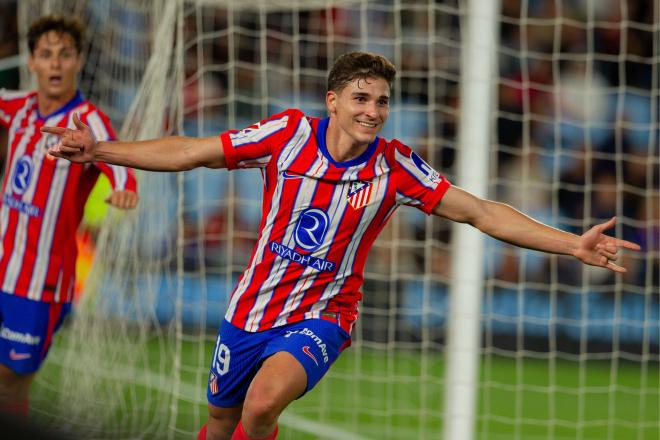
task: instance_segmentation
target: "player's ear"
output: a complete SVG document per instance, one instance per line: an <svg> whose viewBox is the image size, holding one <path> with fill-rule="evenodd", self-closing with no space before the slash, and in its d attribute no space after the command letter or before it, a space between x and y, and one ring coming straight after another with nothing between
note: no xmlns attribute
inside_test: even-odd
<svg viewBox="0 0 660 440"><path fill-rule="evenodd" d="M34 65L35 61L34 59L34 55L31 51L30 53L27 61L28 68L30 72L34 72Z"/></svg>
<svg viewBox="0 0 660 440"><path fill-rule="evenodd" d="M336 92L335 92L331 90L326 92L326 105L330 114L334 114L336 111L336 104L337 96Z"/></svg>

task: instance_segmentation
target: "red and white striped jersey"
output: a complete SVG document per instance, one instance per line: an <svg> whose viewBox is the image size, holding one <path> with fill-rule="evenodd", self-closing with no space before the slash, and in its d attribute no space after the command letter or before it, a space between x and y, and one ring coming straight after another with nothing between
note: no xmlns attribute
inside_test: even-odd
<svg viewBox="0 0 660 440"><path fill-rule="evenodd" d="M311 318L318 318L336 321L349 333L357 317L365 263L371 245L399 205L410 205L430 214L450 186L447 180L428 165L408 147L395 140L390 142L377 137L362 155L350 161L339 163L332 159L324 142L329 119L308 118L298 110L288 110L239 131L233 130L220 134L228 169L261 167L264 180L264 197L259 235L248 266L240 278L231 297L225 318L233 324L247 331L255 332Z"/></svg>
<svg viewBox="0 0 660 440"><path fill-rule="evenodd" d="M115 190L136 190L136 181L132 170L99 162L94 164L75 164L63 159L54 159L46 154L48 147L57 142L57 137L40 133L40 128L45 125L75 128L72 118L74 112L78 113L82 121L91 127L98 140L114 139L115 135L108 118L92 104L82 98L79 92L69 103L47 116L39 115L36 92L8 92L0 89L0 123L8 128L8 147L2 184L2 203L0 209L0 236L2 243L0 250L0 291L44 302L71 302L73 294L77 253L76 232L83 215L84 205L101 171L107 176Z"/></svg>

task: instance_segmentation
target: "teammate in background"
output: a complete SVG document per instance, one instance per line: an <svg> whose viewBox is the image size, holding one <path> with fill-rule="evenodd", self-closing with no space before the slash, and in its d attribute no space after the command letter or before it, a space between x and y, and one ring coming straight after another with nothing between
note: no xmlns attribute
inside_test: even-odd
<svg viewBox="0 0 660 440"><path fill-rule="evenodd" d="M209 419L197 439L276 439L278 417L289 404L313 388L350 341L350 332L357 318L364 264L370 247L396 208L402 205L414 206L426 213L469 224L498 239L523 247L552 253L572 255L584 263L624 273L625 269L615 263L620 247L637 250L638 245L602 234L615 224L615 219L593 227L580 237L536 222L508 205L481 199L451 184L409 148L396 140L389 142L377 136L388 117L391 85L397 70L382 56L356 51L339 57L330 71L325 101L330 117L323 119L308 117L293 108L239 131L233 130L209 138L168 137L150 141L109 143L97 141L91 129L75 118L77 130L47 127L41 130L60 136L60 142L49 150L50 155L83 163L98 160L149 170L178 171L201 167L237 169L255 167L263 169L265 199L258 239L249 264L235 288L218 335L208 381Z"/></svg>
<svg viewBox="0 0 660 440"><path fill-rule="evenodd" d="M29 386L49 350L55 332L70 311L73 292L77 251L75 238L87 198L101 171L108 176L114 190L106 201L111 205L123 209L134 208L137 202L136 181L132 169L96 162L92 164L75 164L46 155L50 141L57 142L57 138L43 134L40 130L44 125L63 127L73 126L71 115L75 112L90 126L98 139L109 140L115 137L109 119L92 104L84 99L77 89L77 76L83 65L81 50L85 28L75 19L52 16L45 16L33 23L28 32L29 56L28 67L38 80L37 92L9 92L0 89L0 124L8 128L8 148L6 153L0 212L0 339L0 411L27 415Z"/></svg>

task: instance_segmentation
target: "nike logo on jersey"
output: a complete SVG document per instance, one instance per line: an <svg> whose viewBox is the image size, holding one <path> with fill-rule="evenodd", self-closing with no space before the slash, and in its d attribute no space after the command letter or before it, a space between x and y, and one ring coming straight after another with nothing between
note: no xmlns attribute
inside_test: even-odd
<svg viewBox="0 0 660 440"><path fill-rule="evenodd" d="M30 358L31 357L31 353L18 353L13 349L10 350L9 356L11 360L16 361L25 360Z"/></svg>
<svg viewBox="0 0 660 440"><path fill-rule="evenodd" d="M283 172L282 173L282 177L285 179L301 179L305 177L303 175L293 174L292 174L286 171Z"/></svg>
<svg viewBox="0 0 660 440"><path fill-rule="evenodd" d="M310 348L309 346L304 346L302 349L303 352L312 359L317 366L318 366L318 362L315 356L311 353Z"/></svg>

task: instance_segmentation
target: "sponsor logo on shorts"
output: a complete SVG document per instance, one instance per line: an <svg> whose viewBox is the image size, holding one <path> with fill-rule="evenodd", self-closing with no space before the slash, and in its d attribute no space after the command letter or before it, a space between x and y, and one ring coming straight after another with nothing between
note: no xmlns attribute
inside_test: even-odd
<svg viewBox="0 0 660 440"><path fill-rule="evenodd" d="M321 351L323 358L324 363L329 363L329 357L327 353L327 349L326 345L321 338L317 336L314 332L307 328L304 328L300 330L291 331L287 331L285 337L289 337L294 334L299 334L304 335L310 337L314 341ZM303 346L303 351L310 356L316 361L316 358L312 354L307 352L310 348L307 346ZM307 351L304 350L307 348Z"/></svg>
<svg viewBox="0 0 660 440"><path fill-rule="evenodd" d="M302 349L303 352L312 359L317 366L318 366L318 362L315 356L311 353L310 348L309 346L304 346Z"/></svg>
<svg viewBox="0 0 660 440"><path fill-rule="evenodd" d="M6 327L2 327L0 330L0 338L29 345L37 345L41 342L41 337L32 335L28 333L23 333L12 330Z"/></svg>
<svg viewBox="0 0 660 440"><path fill-rule="evenodd" d="M9 354L10 359L14 361L17 361L29 359L31 357L31 353L18 353L13 349L12 349Z"/></svg>

